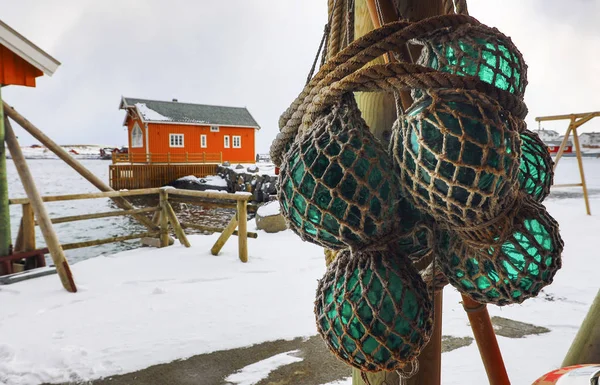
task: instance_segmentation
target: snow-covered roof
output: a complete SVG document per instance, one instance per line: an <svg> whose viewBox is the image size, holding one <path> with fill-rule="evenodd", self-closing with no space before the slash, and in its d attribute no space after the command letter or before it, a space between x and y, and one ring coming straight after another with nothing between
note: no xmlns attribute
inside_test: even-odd
<svg viewBox="0 0 600 385"><path fill-rule="evenodd" d="M217 125L228 126L247 127L260 129L260 127L248 110L244 107L232 107L185 103L181 103L177 101L162 101L123 97L119 108L127 110L134 109L144 122L156 122L178 124Z"/></svg>
<svg viewBox="0 0 600 385"><path fill-rule="evenodd" d="M47 75L51 77L61 63L45 52L9 26L0 20L0 45L2 45Z"/></svg>

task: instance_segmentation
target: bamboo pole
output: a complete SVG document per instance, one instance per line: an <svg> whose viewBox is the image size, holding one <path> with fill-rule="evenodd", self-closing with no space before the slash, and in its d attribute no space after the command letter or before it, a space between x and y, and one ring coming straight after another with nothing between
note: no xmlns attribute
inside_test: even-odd
<svg viewBox="0 0 600 385"><path fill-rule="evenodd" d="M169 202L166 202L167 212L168 218L175 232L177 237L181 244L183 244L187 249L191 246L179 221L176 216L175 212Z"/></svg>
<svg viewBox="0 0 600 385"><path fill-rule="evenodd" d="M36 217L48 248L63 286L68 292L76 292L77 288L74 282L70 268L47 213L23 155L16 137L6 116L4 122L6 134L6 142L11 154L24 188Z"/></svg>
<svg viewBox="0 0 600 385"><path fill-rule="evenodd" d="M161 209L159 222L160 224L160 247L165 247L169 246L168 222L167 203L168 205L168 194L166 189L162 189L159 194L160 203L159 204Z"/></svg>
<svg viewBox="0 0 600 385"><path fill-rule="evenodd" d="M180 222L182 227L185 229L186 228L190 228L208 232L215 233L221 233L226 230L223 228L207 226L186 222ZM259 235L255 232L247 232L247 237L250 238L257 239ZM238 237L239 233L238 230L236 230L231 234Z"/></svg>
<svg viewBox="0 0 600 385"><path fill-rule="evenodd" d="M212 255L218 255L220 251L231 235L232 235L238 224L237 213L231 220L219 237L211 249Z"/></svg>
<svg viewBox="0 0 600 385"><path fill-rule="evenodd" d="M101 191L114 191L114 190L86 168L82 164L72 157L61 147L53 141L13 108L3 101L3 107L6 115L12 119L55 154ZM117 206L122 209L129 210L134 209L133 205L128 201L122 197L111 197ZM135 219L148 228L155 230L150 220L142 215L134 215Z"/></svg>
<svg viewBox="0 0 600 385"><path fill-rule="evenodd" d="M600 362L600 324L598 321L600 318L600 292L599 290L583 322L580 327L562 364L563 367L580 364L594 364Z"/></svg>
<svg viewBox="0 0 600 385"><path fill-rule="evenodd" d="M238 229L239 233L238 237L239 259L244 263L248 261L248 254L247 231L247 216L246 201L238 201L237 214L238 212Z"/></svg>
<svg viewBox="0 0 600 385"><path fill-rule="evenodd" d="M3 109L0 105L0 256L5 256L10 254L11 250L11 242L10 215L8 193L8 184L6 160L4 116Z"/></svg>
<svg viewBox="0 0 600 385"><path fill-rule="evenodd" d="M464 295L463 296L463 305L468 316L475 339L477 343L490 385L510 385L510 383L492 324L487 309L486 305L479 303Z"/></svg>

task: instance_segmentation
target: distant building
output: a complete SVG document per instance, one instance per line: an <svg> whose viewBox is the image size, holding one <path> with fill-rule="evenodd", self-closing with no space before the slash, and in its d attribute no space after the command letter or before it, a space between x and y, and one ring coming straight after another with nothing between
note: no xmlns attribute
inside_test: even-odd
<svg viewBox="0 0 600 385"><path fill-rule="evenodd" d="M243 163L255 163L255 132L261 128L246 108L205 105L178 102L175 98L172 102L123 97L119 108L127 112L123 124L128 130L129 153L128 158L129 162L166 163L172 162L183 163L218 163L224 161Z"/></svg>
<svg viewBox="0 0 600 385"><path fill-rule="evenodd" d="M593 132L591 133L587 133L579 134L579 139L582 147L587 148L600 148L600 133L598 132Z"/></svg>
<svg viewBox="0 0 600 385"><path fill-rule="evenodd" d="M548 149L551 154L555 154L559 151L562 141L563 137L559 137L560 140L550 141L544 141L545 143L548 147ZM572 153L573 153L573 145L571 141L569 140L566 145L563 153L567 154Z"/></svg>

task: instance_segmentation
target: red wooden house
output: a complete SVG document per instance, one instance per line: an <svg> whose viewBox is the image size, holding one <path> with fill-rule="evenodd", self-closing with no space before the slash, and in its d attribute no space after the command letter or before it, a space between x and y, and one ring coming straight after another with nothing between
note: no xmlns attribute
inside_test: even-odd
<svg viewBox="0 0 600 385"><path fill-rule="evenodd" d="M563 140L559 140L555 141L546 141L545 143L548 147L549 152L552 154L557 154L560 148L562 141ZM568 141L566 145L563 153L565 154L569 154L573 153L573 145L571 141Z"/></svg>
<svg viewBox="0 0 600 385"><path fill-rule="evenodd" d="M255 133L260 127L246 108L228 107L186 103L181 103L174 99L170 102L123 97L119 108L127 111L123 125L128 127L129 161L155 163L219 163L226 161L241 163L253 163L255 159Z"/></svg>

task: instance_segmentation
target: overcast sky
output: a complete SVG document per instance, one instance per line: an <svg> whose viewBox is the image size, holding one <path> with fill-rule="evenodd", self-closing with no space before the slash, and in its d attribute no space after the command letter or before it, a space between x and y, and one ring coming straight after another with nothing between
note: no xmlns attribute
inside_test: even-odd
<svg viewBox="0 0 600 385"><path fill-rule="evenodd" d="M247 107L262 127L257 139L257 152L266 152L277 130L278 117L301 90L318 45L326 18L326 0L239 0L217 1L194 0L0 0L1 19L63 63L53 77L38 78L38 88L9 87L2 90L3 98L59 143L122 145L128 141L122 124L124 111L117 110L121 96L198 103ZM523 54L529 67L529 85L525 93L530 112L527 121L531 129L536 127L535 116L600 110L600 0L468 0L471 15L511 36ZM18 129L22 145L35 143L34 139ZM600 118L596 119L584 131L600 130ZM564 132L566 122L544 126Z"/></svg>

